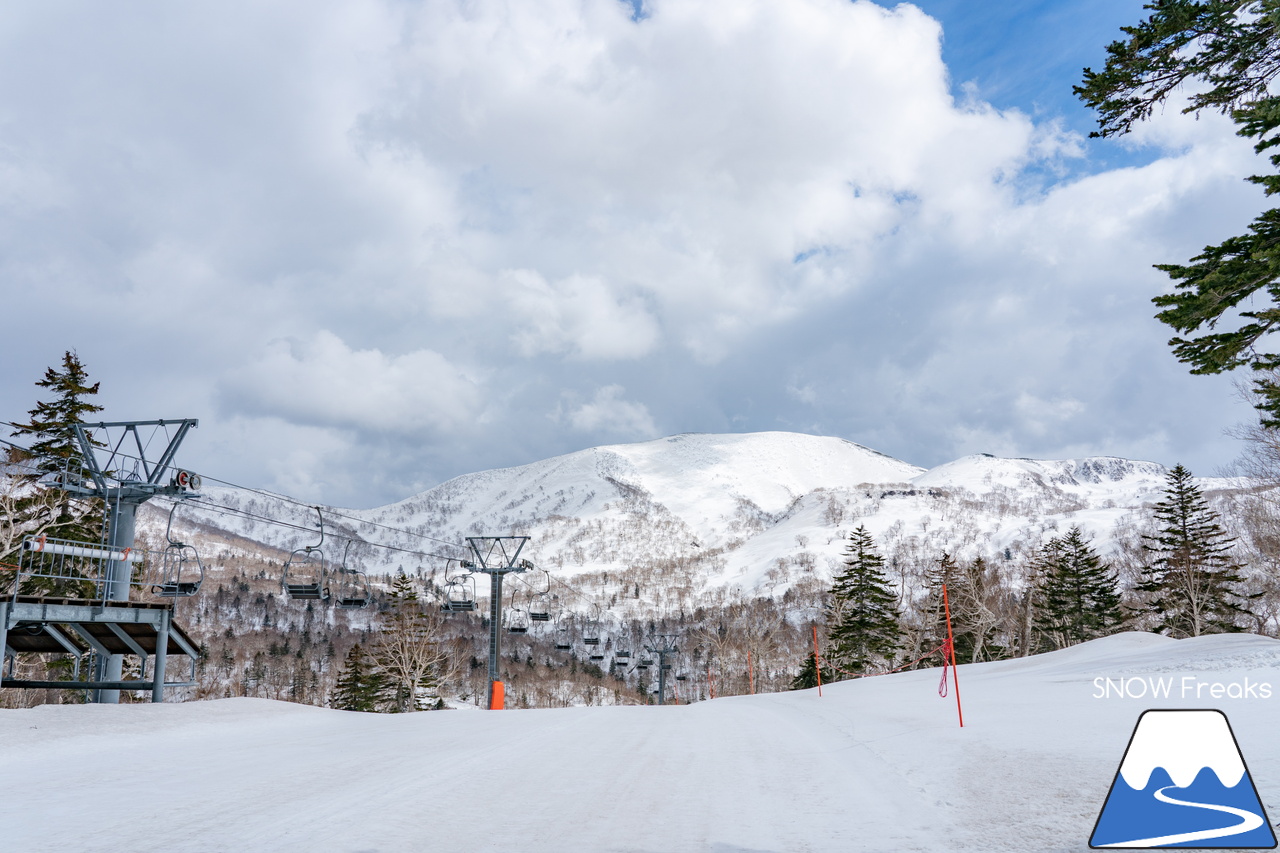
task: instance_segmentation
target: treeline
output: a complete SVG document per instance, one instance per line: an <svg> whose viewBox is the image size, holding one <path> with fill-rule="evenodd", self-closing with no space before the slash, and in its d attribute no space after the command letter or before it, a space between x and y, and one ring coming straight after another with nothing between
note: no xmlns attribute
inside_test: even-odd
<svg viewBox="0 0 1280 853"><path fill-rule="evenodd" d="M944 551L925 570L922 584L914 592L885 572L886 564L870 534L861 526L848 535L842 570L834 579L821 618L823 677L834 680L916 664L935 665L942 659L932 652L953 649L958 663L1003 659L1054 650L1124 630L1147 630L1178 638L1261 629L1262 621L1252 609L1265 592L1251 588L1232 556L1235 543L1185 467L1177 466L1168 473L1164 497L1153 506L1149 533L1142 534L1138 566L1123 583L1119 569L1101 558L1078 525L1029 552L1018 573L998 569L1001 559L976 558L962 563ZM792 686L809 687L818 680L813 650L808 651Z"/></svg>

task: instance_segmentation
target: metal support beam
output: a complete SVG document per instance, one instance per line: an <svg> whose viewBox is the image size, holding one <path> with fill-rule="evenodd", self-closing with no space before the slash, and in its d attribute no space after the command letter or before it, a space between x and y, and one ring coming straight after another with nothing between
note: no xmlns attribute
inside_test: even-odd
<svg viewBox="0 0 1280 853"><path fill-rule="evenodd" d="M9 624L9 603L6 601L0 601L0 678L3 678L5 666L5 660L11 656L16 660L16 654L8 647L7 640L7 636Z"/></svg>
<svg viewBox="0 0 1280 853"><path fill-rule="evenodd" d="M167 610L158 631L154 667L152 693L152 703L160 703L164 701L164 683L167 658L167 650L170 622L173 615Z"/></svg>
<svg viewBox="0 0 1280 853"><path fill-rule="evenodd" d="M81 639L85 641L94 650L93 663L93 678L95 682L103 681L105 669L111 653L103 646L99 640L77 623L69 623L71 627ZM93 702L101 702L101 690L95 688L90 697Z"/></svg>
<svg viewBox="0 0 1280 853"><path fill-rule="evenodd" d="M89 645L100 658L106 658L110 653L102 643L94 636L77 623L70 623L70 627L74 630L79 637Z"/></svg>
<svg viewBox="0 0 1280 853"><path fill-rule="evenodd" d="M149 656L135 640L126 632L119 628L117 624L108 622L104 623L111 632L119 639L136 655L141 658L144 669L146 660Z"/></svg>
<svg viewBox="0 0 1280 853"><path fill-rule="evenodd" d="M109 528L111 549L123 552L132 549L135 539L136 517L137 509L141 502L120 496L111 504ZM127 561L111 561L107 567L107 580L103 598L110 601L128 601L132 569L132 564ZM121 680L123 671L123 655L112 655L105 656L98 679L109 682ZM116 705L119 701L119 692L114 690L101 690L95 700L100 703Z"/></svg>
<svg viewBox="0 0 1280 853"><path fill-rule="evenodd" d="M490 634L489 641L488 676L488 695L487 708L493 709L494 689L494 682L500 680L501 631L502 615L502 574L497 572L490 572L491 581L489 619Z"/></svg>
<svg viewBox="0 0 1280 853"><path fill-rule="evenodd" d="M147 680L138 680L107 682L97 681L83 682L29 680L22 680L5 678L0 683L0 687L9 688L40 689L89 689L100 690L104 689L141 691L153 689L154 682ZM197 683L193 680L181 682L166 682L163 687L181 687L192 686Z"/></svg>
<svg viewBox="0 0 1280 853"><path fill-rule="evenodd" d="M78 647L64 634L55 625L47 624L43 626L43 631L51 637L70 654L76 657L78 662L79 657L83 654L83 650Z"/></svg>
<svg viewBox="0 0 1280 853"><path fill-rule="evenodd" d="M42 627L45 632L74 657L73 680L79 680L80 676L82 659L85 652L76 645L54 625L47 624Z"/></svg>

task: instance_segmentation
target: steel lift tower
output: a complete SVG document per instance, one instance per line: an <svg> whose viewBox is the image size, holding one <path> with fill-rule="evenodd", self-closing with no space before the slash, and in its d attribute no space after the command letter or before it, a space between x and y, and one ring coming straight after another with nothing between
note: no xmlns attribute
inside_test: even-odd
<svg viewBox="0 0 1280 853"><path fill-rule="evenodd" d="M501 710L504 703L504 693L499 674L501 639L502 589L503 578L506 574L523 572L535 568L528 560L518 560L519 553L529 540L528 536L501 536L497 537L466 537L475 558L474 562L463 561L462 568L489 574L491 579L489 610L489 631L490 635L488 675L489 682L487 707L491 710Z"/></svg>
<svg viewBox="0 0 1280 853"><path fill-rule="evenodd" d="M665 705L666 674L671 669L671 665L666 662L666 655L678 653L678 648L674 645L678 635L670 634L653 634L644 648L652 654L658 655L659 661L659 687L658 691L659 705Z"/></svg>

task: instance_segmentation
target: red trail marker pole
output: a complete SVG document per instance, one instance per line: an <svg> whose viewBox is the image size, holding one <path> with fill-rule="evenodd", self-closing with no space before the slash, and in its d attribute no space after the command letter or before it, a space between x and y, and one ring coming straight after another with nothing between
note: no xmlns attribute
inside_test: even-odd
<svg viewBox="0 0 1280 853"><path fill-rule="evenodd" d="M814 652L815 670L817 678L818 696L822 697L821 668L816 627L816 625L812 627L813 634Z"/></svg>
<svg viewBox="0 0 1280 853"><path fill-rule="evenodd" d="M949 601L945 582L942 587L948 632L948 649L950 657L957 704L957 710L960 727L964 727L959 686L958 685L958 668L956 662L951 620L949 608Z"/></svg>

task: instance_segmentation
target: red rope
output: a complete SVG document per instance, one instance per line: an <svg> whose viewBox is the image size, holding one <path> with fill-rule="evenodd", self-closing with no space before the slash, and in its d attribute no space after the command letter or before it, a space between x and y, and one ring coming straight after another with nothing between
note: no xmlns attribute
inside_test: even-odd
<svg viewBox="0 0 1280 853"><path fill-rule="evenodd" d="M945 698L948 694L948 681L947 679L951 653L951 640L946 640L941 647L944 661L942 669L942 675L938 690L939 696Z"/></svg>

